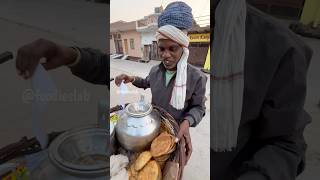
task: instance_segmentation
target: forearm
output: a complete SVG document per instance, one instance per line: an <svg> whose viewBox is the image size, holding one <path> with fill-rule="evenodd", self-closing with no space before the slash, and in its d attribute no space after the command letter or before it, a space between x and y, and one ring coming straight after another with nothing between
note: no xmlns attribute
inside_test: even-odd
<svg viewBox="0 0 320 180"><path fill-rule="evenodd" d="M150 83L148 77L146 78L145 79L140 77L135 76L134 75L132 84L137 87L140 88L146 89L150 87Z"/></svg>
<svg viewBox="0 0 320 180"><path fill-rule="evenodd" d="M110 79L108 71L110 64L109 66L108 56L96 50L88 48L78 48L79 51L81 56L79 62L70 68L71 72L75 75L88 82L96 84L108 85L108 79Z"/></svg>
<svg viewBox="0 0 320 180"><path fill-rule="evenodd" d="M260 147L247 162L244 162L242 168L243 172L254 170L258 171L267 177L272 180L294 180L299 173L303 170L304 164L306 145L303 136L303 132L306 126L310 121L310 117L303 109L305 100L306 88L306 78L308 65L310 61L310 56L306 56L301 49L297 49L293 47L289 49L282 57L267 90L262 107L260 111L259 117L252 128L255 132L254 138L259 143Z"/></svg>
<svg viewBox="0 0 320 180"><path fill-rule="evenodd" d="M258 151L253 154L252 158L245 162L243 164L240 170L241 175L239 176L239 180L251 180L248 178L244 178L253 171L257 172L256 175L258 174L268 179L273 180L280 180L284 179L289 180L294 180L298 174L303 170L306 145L303 138L302 131L300 131L293 135L289 135L285 137L278 137L268 140L258 140L264 142L264 144Z"/></svg>
<svg viewBox="0 0 320 180"><path fill-rule="evenodd" d="M200 106L195 106L190 109L186 114L184 118L185 119L189 121L189 125L192 127L194 127L198 125L204 116L205 114L205 108L206 107L198 105Z"/></svg>
<svg viewBox="0 0 320 180"><path fill-rule="evenodd" d="M205 103L206 99L205 95L206 89L206 81L207 81L206 77L202 77L201 79L200 77L196 84L196 88L191 98L190 102L189 107L186 112L184 119L188 120L191 127L193 127L197 126L205 115L206 109Z"/></svg>

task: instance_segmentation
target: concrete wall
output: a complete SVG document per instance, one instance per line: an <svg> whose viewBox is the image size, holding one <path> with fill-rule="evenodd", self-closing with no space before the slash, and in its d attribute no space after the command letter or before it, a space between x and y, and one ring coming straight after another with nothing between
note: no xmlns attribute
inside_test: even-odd
<svg viewBox="0 0 320 180"><path fill-rule="evenodd" d="M320 1L318 0L306 0L305 3L301 18L300 22L301 21L304 24L311 24L309 23L319 24L320 20Z"/></svg>
<svg viewBox="0 0 320 180"><path fill-rule="evenodd" d="M112 37L112 39L109 38L110 44L110 54L115 54L116 52L115 44L114 39L114 37ZM111 35L113 36L113 34Z"/></svg>
<svg viewBox="0 0 320 180"><path fill-rule="evenodd" d="M124 53L130 56L140 57L144 56L143 55L141 48L141 40L140 33L139 33L135 31L128 31L126 32L122 32L121 35L122 42L123 48ZM134 39L134 49L131 49L130 46L130 39ZM127 39L128 48L128 52L126 52L125 47L125 39Z"/></svg>
<svg viewBox="0 0 320 180"><path fill-rule="evenodd" d="M146 45L152 44L152 41L156 41L156 40L155 36L156 32L141 32L141 42L142 48L145 44Z"/></svg>

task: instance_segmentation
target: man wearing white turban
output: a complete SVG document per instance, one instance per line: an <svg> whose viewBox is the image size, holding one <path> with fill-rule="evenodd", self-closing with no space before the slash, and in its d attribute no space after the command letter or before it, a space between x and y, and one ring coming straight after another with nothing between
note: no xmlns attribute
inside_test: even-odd
<svg viewBox="0 0 320 180"><path fill-rule="evenodd" d="M168 5L165 10L160 16L158 22L158 26L160 26L156 34L156 38L158 43L158 53L163 62L152 68L148 76L144 78L122 74L115 78L115 83L119 86L122 82L127 83L131 82L134 86L145 89L150 87L152 95L152 104L159 106L166 110L181 125L178 133L177 141L183 139L185 142L185 154L186 156L185 165L191 156L192 150L191 138L189 132L189 126L195 127L201 120L205 114L205 100L206 84L207 78L203 72L197 68L187 63L189 55L189 39L186 32L187 28L192 24L192 19L191 8L184 3L178 1Z"/></svg>
<svg viewBox="0 0 320 180"><path fill-rule="evenodd" d="M269 16L246 4L246 0L215 0L213 5L215 22L214 28L212 73L211 136L211 156L212 178L220 180L293 180L303 170L306 145L303 136L303 130L310 121L310 117L303 109L306 91L306 77L308 65L313 52L291 31Z"/></svg>

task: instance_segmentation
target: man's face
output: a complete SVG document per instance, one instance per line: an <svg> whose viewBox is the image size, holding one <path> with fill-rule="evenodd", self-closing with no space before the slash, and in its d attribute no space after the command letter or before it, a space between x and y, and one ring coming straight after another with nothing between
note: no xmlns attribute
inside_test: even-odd
<svg viewBox="0 0 320 180"><path fill-rule="evenodd" d="M158 53L164 65L167 70L176 70L176 67L179 60L183 52L183 48L177 43L171 40L165 39L161 39L159 40L158 49Z"/></svg>

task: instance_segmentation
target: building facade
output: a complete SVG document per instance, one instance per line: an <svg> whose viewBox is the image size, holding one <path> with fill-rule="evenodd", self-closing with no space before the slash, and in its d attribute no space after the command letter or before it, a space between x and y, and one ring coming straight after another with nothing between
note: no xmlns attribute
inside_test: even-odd
<svg viewBox="0 0 320 180"><path fill-rule="evenodd" d="M119 22L111 23L110 28L110 38L109 36L110 42L110 53L113 54L123 54L133 58L141 58L143 55L141 49L141 38L140 34L136 30L136 21L129 22L121 21L117 21Z"/></svg>
<svg viewBox="0 0 320 180"><path fill-rule="evenodd" d="M157 49L158 49L157 42L155 36L156 32L158 28L158 23L157 23L159 15L160 15L164 8L160 7L156 7L154 11L154 13L144 17L143 19L137 20L136 27L138 33L139 31L141 38L141 47L143 55L143 59L147 61L151 60L159 60L159 57Z"/></svg>
<svg viewBox="0 0 320 180"><path fill-rule="evenodd" d="M154 9L154 13L136 21L129 22L121 21L115 22L111 24L110 33L110 54L121 54L128 55L129 59L134 58L141 59L145 61L154 60L160 60L158 52L158 46L157 41L155 36L158 28L158 18L163 10L162 6ZM200 27L195 23L193 28L187 33L190 39L190 43L189 48L190 53L188 61L189 63L199 67L204 67L205 62L207 56L209 52L210 36L210 27Z"/></svg>
<svg viewBox="0 0 320 180"><path fill-rule="evenodd" d="M189 57L188 61L189 63L199 67L204 67L207 55L210 54L210 48L209 50L210 44L210 27L209 26L205 27L195 27L190 30L189 29L188 36L190 38L189 51Z"/></svg>

